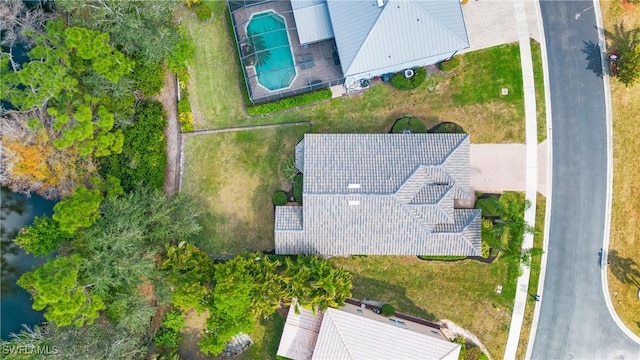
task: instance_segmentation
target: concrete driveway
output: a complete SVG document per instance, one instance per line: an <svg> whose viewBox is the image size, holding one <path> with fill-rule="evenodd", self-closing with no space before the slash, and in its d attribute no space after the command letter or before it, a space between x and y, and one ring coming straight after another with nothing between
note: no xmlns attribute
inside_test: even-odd
<svg viewBox="0 0 640 360"><path fill-rule="evenodd" d="M471 144L470 149L471 175L471 186L473 190L491 193L501 193L505 191L526 191L526 144ZM547 197L547 140L538 145L538 172L537 188L540 193Z"/></svg>
<svg viewBox="0 0 640 360"><path fill-rule="evenodd" d="M504 44L518 42L518 36L517 25L515 16L514 5L512 1L498 0L471 0L466 4L462 5L462 8L469 40L470 44L470 48L459 51L463 53L478 50ZM536 13L534 1L525 1L525 8L530 36L538 41L540 40L540 33Z"/></svg>

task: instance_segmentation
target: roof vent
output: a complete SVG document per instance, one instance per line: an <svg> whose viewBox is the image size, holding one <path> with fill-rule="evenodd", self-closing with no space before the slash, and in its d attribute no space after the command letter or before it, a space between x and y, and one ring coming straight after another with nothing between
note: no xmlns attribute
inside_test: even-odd
<svg viewBox="0 0 640 360"><path fill-rule="evenodd" d="M378 8L380 8L384 6L384 0L377 0L377 4Z"/></svg>
<svg viewBox="0 0 640 360"><path fill-rule="evenodd" d="M349 200L348 203L348 205L353 206L358 206L360 205L360 201L358 200Z"/></svg>
<svg viewBox="0 0 640 360"><path fill-rule="evenodd" d="M349 185L348 183L348 188L351 189L358 189L362 186L360 184L350 183Z"/></svg>

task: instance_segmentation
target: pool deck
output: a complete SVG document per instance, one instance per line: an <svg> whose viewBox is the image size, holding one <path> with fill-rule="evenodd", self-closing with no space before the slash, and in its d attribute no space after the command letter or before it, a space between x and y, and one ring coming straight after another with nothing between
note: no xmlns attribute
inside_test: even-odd
<svg viewBox="0 0 640 360"><path fill-rule="evenodd" d="M295 79L288 88L274 91L270 91L258 83L254 66L245 66L252 99L257 99L285 93L290 94L307 92L311 83L318 80L322 82L340 81L343 77L341 67L334 64L332 53L335 49L335 41L332 39L301 46L290 2L286 1L274 1L239 9L232 13L236 26L236 32L240 42L246 40L246 25L253 14L272 11L285 18L290 45L297 74Z"/></svg>

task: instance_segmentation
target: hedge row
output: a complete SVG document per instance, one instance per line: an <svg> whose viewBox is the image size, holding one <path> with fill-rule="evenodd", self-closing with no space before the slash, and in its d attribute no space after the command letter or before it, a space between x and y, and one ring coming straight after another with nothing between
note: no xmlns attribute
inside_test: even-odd
<svg viewBox="0 0 640 360"><path fill-rule="evenodd" d="M309 104L323 100L332 98L332 93L330 89L323 89L313 92L307 93L293 97L280 100L259 105L251 106L247 107L247 113L250 115L261 115L279 111Z"/></svg>
<svg viewBox="0 0 640 360"><path fill-rule="evenodd" d="M186 88L182 89L181 87L181 99L179 100L177 105L178 109L178 117L182 133L194 131L193 117L189 100L189 96L188 92Z"/></svg>

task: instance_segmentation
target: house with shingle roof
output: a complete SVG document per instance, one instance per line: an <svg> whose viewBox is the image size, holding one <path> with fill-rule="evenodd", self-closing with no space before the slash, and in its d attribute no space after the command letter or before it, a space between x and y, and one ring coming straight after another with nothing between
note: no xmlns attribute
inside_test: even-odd
<svg viewBox="0 0 640 360"><path fill-rule="evenodd" d="M349 301L339 309L329 308L323 313L318 312L314 315L309 309L300 308L297 314L292 305L289 310L278 349L277 355L294 360L327 360L376 359L457 360L462 346L448 340L440 330L439 326L412 317L399 314L389 317L376 314L369 307L356 301Z"/></svg>
<svg viewBox="0 0 640 360"><path fill-rule="evenodd" d="M295 166L303 175L303 206L276 206L275 211L275 253L280 254L314 254L326 256L353 255L394 255L481 256L481 211L477 209L462 209L455 206L456 199L469 199L473 196L470 184L469 134L306 134L295 150Z"/></svg>

